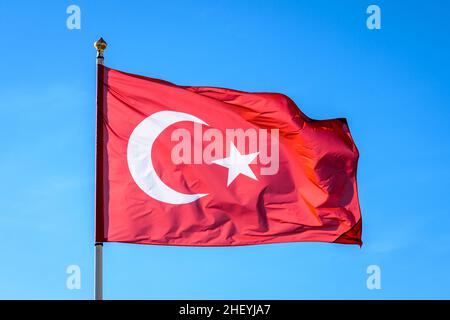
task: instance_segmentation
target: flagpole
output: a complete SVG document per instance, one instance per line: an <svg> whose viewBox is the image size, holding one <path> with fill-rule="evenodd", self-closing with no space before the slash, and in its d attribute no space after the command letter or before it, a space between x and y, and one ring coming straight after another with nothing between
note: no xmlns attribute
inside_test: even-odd
<svg viewBox="0 0 450 320"><path fill-rule="evenodd" d="M98 242L98 239L103 239L103 218L101 215L103 208L103 195L100 191L103 176L102 167L102 150L100 149L102 144L102 126L103 92L103 69L98 66L103 66L104 58L103 53L107 46L107 43L101 38L93 44L97 51L96 59L97 69L97 90L96 123L96 158L95 189L96 189L95 196L95 272L94 276L95 300L103 300L103 242Z"/></svg>

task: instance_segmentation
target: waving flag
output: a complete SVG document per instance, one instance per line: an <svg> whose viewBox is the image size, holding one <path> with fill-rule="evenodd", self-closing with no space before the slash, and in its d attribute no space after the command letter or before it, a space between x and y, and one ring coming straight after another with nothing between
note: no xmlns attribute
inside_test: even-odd
<svg viewBox="0 0 450 320"><path fill-rule="evenodd" d="M306 241L313 241L361 244L361 217L357 195L356 176L358 153L345 119L313 120L304 115L287 96L273 93L251 93L222 88L179 86L164 81L126 73L99 65L99 88L97 141L97 191L96 242L122 242L146 244L203 246L223 246Z"/></svg>

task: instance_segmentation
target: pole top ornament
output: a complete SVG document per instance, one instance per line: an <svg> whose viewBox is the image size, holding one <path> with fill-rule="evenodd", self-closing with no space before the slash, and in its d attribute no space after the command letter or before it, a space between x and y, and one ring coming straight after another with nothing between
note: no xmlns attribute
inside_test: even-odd
<svg viewBox="0 0 450 320"><path fill-rule="evenodd" d="M107 44L103 38L101 37L94 43L94 47L97 49L98 57L103 57L103 51L107 48Z"/></svg>

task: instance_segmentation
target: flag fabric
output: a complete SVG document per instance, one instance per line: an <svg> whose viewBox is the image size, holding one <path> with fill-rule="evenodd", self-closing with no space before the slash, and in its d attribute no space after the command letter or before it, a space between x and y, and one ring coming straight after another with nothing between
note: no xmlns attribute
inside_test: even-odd
<svg viewBox="0 0 450 320"><path fill-rule="evenodd" d="M96 241L165 245L208 246L226 246L289 242L329 242L361 245L361 215L358 201L356 175L359 153L354 143L346 119L314 120L304 115L289 97L276 93L252 93L213 87L180 86L164 81L118 71L99 65L98 75L96 196Z"/></svg>

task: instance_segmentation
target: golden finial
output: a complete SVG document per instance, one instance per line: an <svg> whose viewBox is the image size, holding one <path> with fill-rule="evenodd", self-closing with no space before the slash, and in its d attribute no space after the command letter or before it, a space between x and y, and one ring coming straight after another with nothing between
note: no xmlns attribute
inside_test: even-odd
<svg viewBox="0 0 450 320"><path fill-rule="evenodd" d="M97 50L97 58L99 58L103 59L103 53L107 46L107 44L101 36L94 44L94 46Z"/></svg>

